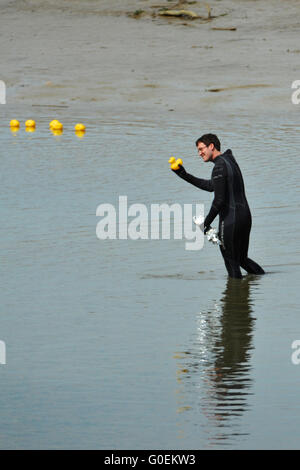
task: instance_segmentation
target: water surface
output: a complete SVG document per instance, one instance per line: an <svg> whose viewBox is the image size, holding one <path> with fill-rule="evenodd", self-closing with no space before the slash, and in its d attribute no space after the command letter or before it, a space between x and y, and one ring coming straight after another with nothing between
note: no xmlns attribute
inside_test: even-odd
<svg viewBox="0 0 300 470"><path fill-rule="evenodd" d="M253 222L249 255L266 269L265 277L247 276L241 281L228 280L218 248L208 243L199 251L185 251L185 240L99 240L96 236L96 207L108 202L118 208L119 195L127 195L128 204L141 203L149 209L152 203L203 203L207 213L212 196L178 179L169 171L168 158L172 155L183 158L186 169L196 175L209 178L212 166L198 162L194 142L199 135L199 123L171 120L121 120L116 117L99 125L89 122L88 113L81 118L89 127L83 139L76 137L68 120L68 110L61 111L66 126L62 136L54 136L48 131L49 111L41 109L36 132L28 134L22 129L14 135L6 128L1 128L1 238L2 242L1 271L2 275L0 337L7 347L7 364L0 366L1 393L0 444L1 449L88 449L179 449L298 448L299 422L298 388L300 368L291 361L291 344L300 335L298 314L299 294L299 158L296 145L298 129L291 117L227 116L227 120L217 116L206 122L206 130L213 130L222 137L223 149L231 148L243 171Z"/></svg>

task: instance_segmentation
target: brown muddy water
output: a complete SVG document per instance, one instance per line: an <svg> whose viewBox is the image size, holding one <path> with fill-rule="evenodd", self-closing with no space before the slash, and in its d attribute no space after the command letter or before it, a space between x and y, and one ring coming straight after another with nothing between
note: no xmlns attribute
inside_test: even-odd
<svg viewBox="0 0 300 470"><path fill-rule="evenodd" d="M7 86L7 105L0 105L1 125L1 296L0 340L5 347L5 364L0 364L1 395L0 448L11 449L299 449L299 345L299 249L299 107L291 103L291 82L299 78L294 61L297 52L281 54L280 47L295 51L296 19L283 34L280 26L295 16L296 3L291 1L280 17L282 2L272 1L272 12L263 9L264 19L253 8L253 2L212 2L216 11L229 13L211 23L170 24L148 16L136 20L118 12L104 16L78 12L81 2L74 2L74 10L55 11L55 6L65 7L67 2L35 2L25 1L16 8L16 2L7 2L1 19L3 39L15 47L3 50L3 79ZM213 131L220 137L223 150L231 148L241 167L253 218L249 255L266 270L266 276L247 276L241 281L228 280L218 248L206 241L201 250L187 250L185 237L165 239L99 239L96 234L98 205L109 204L115 209L118 228L119 196L127 196L128 208L137 203L150 215L152 204L203 204L207 214L213 196L181 181L169 171L169 156L182 157L185 168L193 174L209 179L212 166L200 162L193 142L204 132ZM49 120L59 118L64 124L63 134L54 136L48 129ZM79 120L88 126L83 138L76 136L73 127ZM37 121L36 132L25 132L24 121L30 117ZM14 117L21 121L20 131L11 133L8 123ZM212 27L238 26L236 31L210 31ZM15 27L12 33L3 18L9 19ZM151 224L150 216L143 219L145 229ZM202 63L195 62L195 55L201 52ZM102 2L86 2L93 9ZM136 2L128 2L128 8L136 8ZM131 212L128 224L135 219Z"/></svg>

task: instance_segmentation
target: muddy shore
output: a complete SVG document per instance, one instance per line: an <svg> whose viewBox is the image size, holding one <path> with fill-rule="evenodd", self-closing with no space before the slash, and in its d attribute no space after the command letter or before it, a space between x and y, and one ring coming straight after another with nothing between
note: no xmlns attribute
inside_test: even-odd
<svg viewBox="0 0 300 470"><path fill-rule="evenodd" d="M161 115L172 112L180 117L197 117L200 113L245 112L296 112L291 102L291 83L300 78L298 66L300 49L298 44L300 3L292 0L272 0L265 2L242 0L214 0L207 3L194 1L186 2L122 0L85 1L75 0L7 0L2 2L0 22L1 52L1 79L7 84L7 113L20 107L35 106L85 107L94 113L105 115ZM186 15L174 17L160 14L167 9L192 12L198 17L193 19Z"/></svg>

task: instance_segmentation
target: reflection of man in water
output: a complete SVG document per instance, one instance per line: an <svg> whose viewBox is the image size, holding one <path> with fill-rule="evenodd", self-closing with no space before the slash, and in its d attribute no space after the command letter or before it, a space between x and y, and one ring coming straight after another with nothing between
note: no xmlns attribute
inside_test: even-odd
<svg viewBox="0 0 300 470"><path fill-rule="evenodd" d="M178 170L173 170L177 175L199 188L207 191L214 192L214 199L210 210L204 221L204 234L210 229L210 225L218 214L219 216L219 233L223 246L220 247L227 271L229 276L235 278L242 278L240 267L253 274L264 274L264 270L255 262L248 257L248 253L249 239L252 221L250 211L245 194L243 179L240 169L235 159L232 154L231 150L227 150L222 154L220 150L221 146L218 137L213 134L205 134L196 141L198 152L204 162L211 161L214 165L211 180L206 180L197 178L192 175L187 173L181 165Z"/></svg>
<svg viewBox="0 0 300 470"><path fill-rule="evenodd" d="M252 276L247 276L242 282L232 279L228 279L227 285L221 300L222 312L220 319L220 333L216 339L214 347L216 353L213 370L210 376L210 383L215 392L216 404L215 413L221 420L230 419L234 416L240 416L247 408L247 397L250 393L251 381L251 352L253 348L252 341L254 319L251 315L252 309L250 295L251 287L253 288L258 281Z"/></svg>
<svg viewBox="0 0 300 470"><path fill-rule="evenodd" d="M221 324L221 334L219 338L216 342L216 348L220 350L220 354L218 354L215 361L215 365L219 370L223 370L223 378L227 377L233 380L235 377L242 382L241 378L250 368L248 363L250 354L253 324L254 320L251 316L252 309L250 295L250 288L255 286L258 282L254 276L247 276L240 282L232 279L228 279L226 288L221 299L222 310L222 314L220 318Z"/></svg>
<svg viewBox="0 0 300 470"><path fill-rule="evenodd" d="M203 437L207 443L215 444L217 441L234 440L241 435L247 435L247 429L239 419L250 406L248 398L251 393L253 379L252 372L253 329L255 320L251 314L253 309L253 301L251 297L259 281L256 276L247 276L241 281L228 277L226 288L220 300L214 309L203 311L199 314L196 331L188 345L184 345L184 351L178 372L183 382L181 393L181 410L192 408L194 418L196 423L201 422L201 429L204 425L208 426L205 430ZM203 422L202 415L209 420Z"/></svg>

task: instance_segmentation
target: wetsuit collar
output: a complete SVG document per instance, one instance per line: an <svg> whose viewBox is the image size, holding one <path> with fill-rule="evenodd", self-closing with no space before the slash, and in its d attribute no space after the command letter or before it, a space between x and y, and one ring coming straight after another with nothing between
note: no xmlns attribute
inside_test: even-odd
<svg viewBox="0 0 300 470"><path fill-rule="evenodd" d="M220 157L225 157L232 156L232 152L231 149L227 149L225 152L217 156L213 161L214 165L217 162Z"/></svg>

